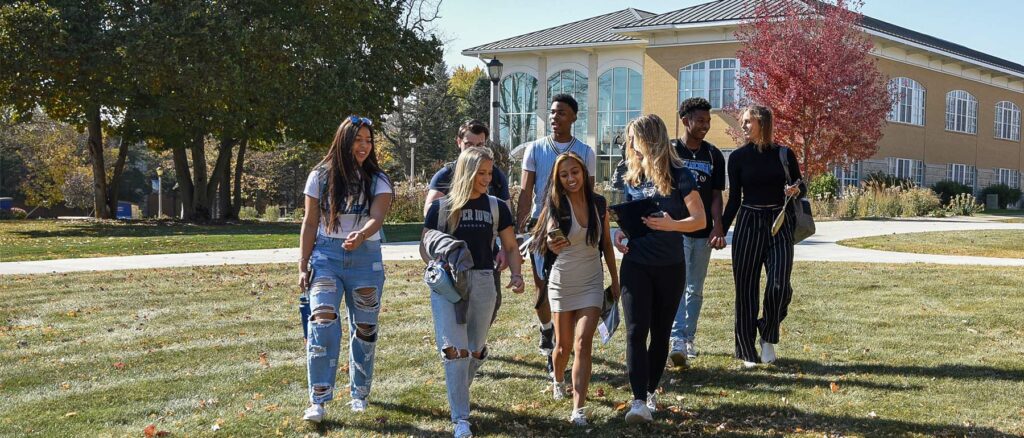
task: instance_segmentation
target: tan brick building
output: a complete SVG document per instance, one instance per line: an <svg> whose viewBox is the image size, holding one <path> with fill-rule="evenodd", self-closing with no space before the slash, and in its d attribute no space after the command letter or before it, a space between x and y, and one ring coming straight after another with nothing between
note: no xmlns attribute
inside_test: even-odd
<svg viewBox="0 0 1024 438"><path fill-rule="evenodd" d="M738 24L752 16L748 0L719 0L659 15L630 8L464 50L463 54L487 59L498 58L504 66L501 84L501 137L503 144L514 146L547 134L546 111L552 94L567 92L576 96L581 108L575 134L597 149L599 157L599 180L607 180L621 153L620 136L626 121L643 113L656 113L669 123L670 134L680 132L676 111L680 100L694 96L707 97L715 107L709 140L727 152L737 145L725 130L736 122L718 108L728 104L740 93L735 84L735 73L742 68L734 57L740 45L733 36ZM1024 102L1024 66L866 16L860 25L875 43L873 54L882 73L890 78L890 86L901 91L901 100L894 105L876 155L847 169L835 169L844 183L856 183L869 172L879 171L911 179L925 186L950 178L972 186L977 190L999 182L1019 188L1024 162L1020 133L1021 107Z"/></svg>

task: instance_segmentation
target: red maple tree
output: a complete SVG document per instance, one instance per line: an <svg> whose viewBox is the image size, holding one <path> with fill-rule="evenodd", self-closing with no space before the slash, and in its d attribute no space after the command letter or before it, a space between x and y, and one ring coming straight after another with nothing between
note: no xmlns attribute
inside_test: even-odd
<svg viewBox="0 0 1024 438"><path fill-rule="evenodd" d="M871 157L876 151L886 116L893 102L886 79L878 70L870 53L873 43L859 25L862 16L858 11L864 2L857 0L836 0L835 4L812 0L759 0L755 10L755 18L740 25L735 36L745 44L736 54L743 71L737 79L744 92L744 101L770 107L774 116L774 136L777 141L793 148L800 160L806 174L815 175L828 171L835 165L845 165Z"/></svg>

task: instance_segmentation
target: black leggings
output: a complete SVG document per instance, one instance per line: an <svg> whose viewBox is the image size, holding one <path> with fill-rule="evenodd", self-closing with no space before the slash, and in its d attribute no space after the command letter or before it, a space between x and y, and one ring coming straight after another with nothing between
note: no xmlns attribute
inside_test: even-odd
<svg viewBox="0 0 1024 438"><path fill-rule="evenodd" d="M620 277L622 292L622 301L626 324L627 344L626 358L627 362L627 371L634 399L645 400L648 392L653 392L657 389L664 370L669 351L670 334L675 315L685 288L685 262L666 266L653 266L622 260L620 267ZM648 334L650 334L650 344L648 345Z"/></svg>
<svg viewBox="0 0 1024 438"><path fill-rule="evenodd" d="M775 236L771 236L771 227L781 208L758 208L745 206L740 209L732 241L733 274L736 288L735 339L735 354L737 358L752 362L761 362L755 346L755 338L758 332L765 341L774 344L779 342L780 325L787 315L793 292L790 281L794 254L793 241L794 213L788 208L784 224ZM763 317L759 319L759 299L762 268L765 268L767 278L763 300Z"/></svg>

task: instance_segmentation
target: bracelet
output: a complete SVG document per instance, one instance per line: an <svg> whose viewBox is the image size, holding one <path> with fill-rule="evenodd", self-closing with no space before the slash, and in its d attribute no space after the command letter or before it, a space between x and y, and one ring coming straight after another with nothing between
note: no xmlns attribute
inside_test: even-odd
<svg viewBox="0 0 1024 438"><path fill-rule="evenodd" d="M511 274L510 278L518 278L523 279L523 278L522 274Z"/></svg>

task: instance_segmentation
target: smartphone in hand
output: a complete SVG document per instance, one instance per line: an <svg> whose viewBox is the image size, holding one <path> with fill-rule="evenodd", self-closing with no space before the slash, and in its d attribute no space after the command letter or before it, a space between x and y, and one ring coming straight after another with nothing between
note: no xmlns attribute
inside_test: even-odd
<svg viewBox="0 0 1024 438"><path fill-rule="evenodd" d="M657 211L648 215L648 217L660 218L665 217L666 213L663 211Z"/></svg>
<svg viewBox="0 0 1024 438"><path fill-rule="evenodd" d="M561 240L566 239L563 232L562 233L561 229L555 228L557 229L550 230L547 234L548 236L553 242Z"/></svg>

